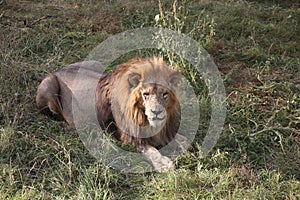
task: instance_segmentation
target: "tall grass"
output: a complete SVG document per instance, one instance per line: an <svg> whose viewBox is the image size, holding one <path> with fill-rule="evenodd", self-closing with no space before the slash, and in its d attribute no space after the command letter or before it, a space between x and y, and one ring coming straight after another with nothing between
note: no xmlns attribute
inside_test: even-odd
<svg viewBox="0 0 300 200"><path fill-rule="evenodd" d="M41 1L0 1L0 8L0 148L0 199L296 199L300 199L300 154L299 150L300 110L300 88L299 83L300 65L299 54L300 50L299 31L300 14L297 2L280 1L267 1L263 3L259 1L178 1L174 0L160 1L63 1L57 0L53 2ZM202 116L208 120L199 126L199 137L187 154L176 159L176 170L167 173L123 174L106 166L92 157L81 142L76 132L68 127L65 123L39 113L35 106L36 87L46 74L71 63L83 60L93 48L108 37L128 29L147 26L168 28L188 35L198 41L211 55L219 69L226 87L228 112L223 132L213 151L206 158L199 158L198 154L201 143L201 136L205 135L209 118L209 99L203 83L199 84L200 77L192 71L185 74L195 81L193 85L198 90L200 106L203 111ZM171 61L181 65L175 55L163 55ZM131 52L128 57L139 55L149 55L153 52ZM74 8L77 3L80 8ZM154 19L159 14L158 20Z"/></svg>

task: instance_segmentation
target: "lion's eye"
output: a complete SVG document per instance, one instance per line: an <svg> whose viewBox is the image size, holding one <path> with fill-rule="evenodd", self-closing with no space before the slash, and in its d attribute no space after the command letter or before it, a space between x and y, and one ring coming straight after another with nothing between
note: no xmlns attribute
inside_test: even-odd
<svg viewBox="0 0 300 200"><path fill-rule="evenodd" d="M148 92L144 92L143 95L144 99L148 99L150 95Z"/></svg>
<svg viewBox="0 0 300 200"><path fill-rule="evenodd" d="M163 98L166 99L169 97L169 93L168 92L164 92L166 93L163 93Z"/></svg>

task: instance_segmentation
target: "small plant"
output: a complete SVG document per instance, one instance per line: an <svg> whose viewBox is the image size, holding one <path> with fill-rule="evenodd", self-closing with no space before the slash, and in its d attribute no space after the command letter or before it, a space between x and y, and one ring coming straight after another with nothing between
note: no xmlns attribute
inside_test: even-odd
<svg viewBox="0 0 300 200"><path fill-rule="evenodd" d="M205 48L212 40L215 35L215 28L216 24L214 19L209 16L205 11L205 8L197 12L197 14L190 14L189 11L190 7L193 7L193 4L186 0L180 1L174 0L171 8L165 8L160 0L158 2L159 10L159 14L156 15L154 19L155 23L155 27L166 28L176 31L176 32L185 34L193 38L198 41Z"/></svg>

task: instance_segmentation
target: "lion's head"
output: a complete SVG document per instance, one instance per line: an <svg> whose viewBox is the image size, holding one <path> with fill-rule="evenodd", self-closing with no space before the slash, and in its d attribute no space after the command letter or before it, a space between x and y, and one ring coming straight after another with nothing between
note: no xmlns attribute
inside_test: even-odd
<svg viewBox="0 0 300 200"><path fill-rule="evenodd" d="M171 131L169 128L175 126L175 119L178 119L179 113L179 102L178 102L176 89L181 77L179 72L170 68L161 58L154 57L149 59L139 59L133 60L118 67L116 71L115 81L113 85L112 94L112 112L118 127L124 132L132 136L140 138L152 138L163 139L162 143L166 143L171 133L166 133Z"/></svg>

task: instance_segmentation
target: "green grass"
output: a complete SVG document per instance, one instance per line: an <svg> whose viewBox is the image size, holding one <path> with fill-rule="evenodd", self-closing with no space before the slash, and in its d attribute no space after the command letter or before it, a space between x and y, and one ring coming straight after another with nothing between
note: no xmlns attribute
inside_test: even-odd
<svg viewBox="0 0 300 200"><path fill-rule="evenodd" d="M0 1L0 8L0 188L0 199L158 199L300 199L300 193L300 68L300 25L300 11L298 1L227 1L223 0L215 1L166 1L146 1L65 1L57 0L52 3L45 1ZM211 54L221 73L226 87L228 111L223 133L213 151L205 158L199 158L199 143L208 126L209 118L209 100L201 90L202 85L193 84L200 95L199 100L204 119L199 130L199 136L188 153L176 160L175 172L139 174L123 174L107 167L92 157L81 142L76 132L69 129L66 124L39 113L35 105L35 96L37 85L46 74L73 62L82 61L94 47L110 36L129 29L148 26L155 27L159 26L173 29L189 35L199 42ZM153 21L156 14L164 14L162 19L158 24ZM136 54L148 55L147 51ZM174 20L175 11L179 20ZM73 8L76 4L80 5L79 9ZM127 57L136 56L134 52Z"/></svg>

